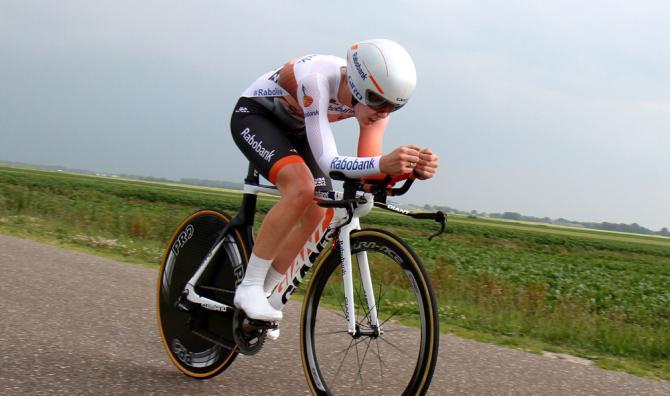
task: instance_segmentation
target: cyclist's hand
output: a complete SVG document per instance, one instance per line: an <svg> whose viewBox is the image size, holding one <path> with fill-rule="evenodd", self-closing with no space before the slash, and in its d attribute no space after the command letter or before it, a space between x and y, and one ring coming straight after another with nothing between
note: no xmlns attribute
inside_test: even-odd
<svg viewBox="0 0 670 396"><path fill-rule="evenodd" d="M419 151L421 150L418 146L412 145L406 145L397 148L389 154L382 156L380 160L380 168L382 172L392 176L412 172L419 161Z"/></svg>
<svg viewBox="0 0 670 396"><path fill-rule="evenodd" d="M439 165L438 162L439 159L437 155L433 153L430 148L422 148L419 153L419 160L416 165L414 169L414 174L417 178L421 180L425 180L433 177L434 176Z"/></svg>

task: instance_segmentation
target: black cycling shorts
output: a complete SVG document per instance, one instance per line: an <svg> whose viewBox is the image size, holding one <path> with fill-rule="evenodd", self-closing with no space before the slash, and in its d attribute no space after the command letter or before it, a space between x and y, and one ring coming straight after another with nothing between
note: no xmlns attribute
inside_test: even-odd
<svg viewBox="0 0 670 396"><path fill-rule="evenodd" d="M288 128L276 115L252 98L241 97L236 104L230 123L232 136L236 144L261 175L274 184L280 170L286 165L299 162L304 162L312 173L316 187L332 188L330 179L320 169L310 149L304 129L297 130Z"/></svg>

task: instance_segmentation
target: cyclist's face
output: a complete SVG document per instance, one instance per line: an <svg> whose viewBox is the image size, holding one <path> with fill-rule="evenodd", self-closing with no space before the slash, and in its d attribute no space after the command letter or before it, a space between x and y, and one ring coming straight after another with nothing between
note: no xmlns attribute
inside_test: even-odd
<svg viewBox="0 0 670 396"><path fill-rule="evenodd" d="M387 118L389 115L389 110L385 108L381 108L377 109L364 105L361 103L357 103L354 107L354 113L357 119L361 125L370 125L378 121L378 120Z"/></svg>

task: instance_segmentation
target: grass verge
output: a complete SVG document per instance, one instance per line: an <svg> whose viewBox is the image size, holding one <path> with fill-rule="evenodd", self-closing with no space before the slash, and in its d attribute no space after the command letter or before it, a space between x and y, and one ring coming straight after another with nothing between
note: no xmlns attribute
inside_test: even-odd
<svg viewBox="0 0 670 396"><path fill-rule="evenodd" d="M557 230L529 225L460 218L450 224L448 234L429 242L425 238L434 231L430 224L376 211L364 219L364 225L395 231L412 246L423 260L436 289L442 329L466 337L535 352L546 350L566 353L587 358L604 368L623 370L639 375L670 380L670 240L656 239L651 243L643 237L583 231ZM42 171L0 167L0 232L100 255L122 261L157 266L166 242L181 219L200 208L211 207L234 214L241 201L241 194L225 190L203 189ZM272 203L272 198L260 198L259 219Z"/></svg>

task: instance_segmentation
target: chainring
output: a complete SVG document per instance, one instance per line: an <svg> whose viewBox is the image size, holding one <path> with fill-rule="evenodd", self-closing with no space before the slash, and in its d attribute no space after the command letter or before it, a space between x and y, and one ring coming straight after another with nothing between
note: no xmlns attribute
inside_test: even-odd
<svg viewBox="0 0 670 396"><path fill-rule="evenodd" d="M233 317L233 336L238 348L239 352L245 355L254 355L260 351L266 339L266 330L250 326L246 314L240 310L236 310Z"/></svg>

